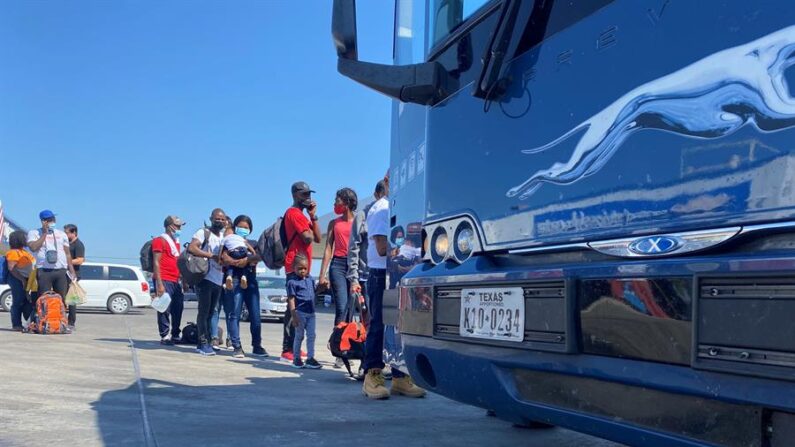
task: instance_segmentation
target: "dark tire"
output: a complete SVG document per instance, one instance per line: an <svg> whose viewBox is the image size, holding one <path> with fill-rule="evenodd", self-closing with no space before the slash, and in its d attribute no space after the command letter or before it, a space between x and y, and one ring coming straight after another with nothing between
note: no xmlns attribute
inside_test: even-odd
<svg viewBox="0 0 795 447"><path fill-rule="evenodd" d="M10 312L10 310L12 303L12 296L10 290L9 290L0 295L0 306L4 312Z"/></svg>
<svg viewBox="0 0 795 447"><path fill-rule="evenodd" d="M111 313L116 314L127 314L132 307L131 299L127 295L123 294L113 294L108 300L107 304L107 308Z"/></svg>

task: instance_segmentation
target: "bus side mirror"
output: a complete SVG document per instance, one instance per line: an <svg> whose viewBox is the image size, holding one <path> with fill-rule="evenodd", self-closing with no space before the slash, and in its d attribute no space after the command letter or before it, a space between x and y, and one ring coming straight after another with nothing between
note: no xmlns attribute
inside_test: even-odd
<svg viewBox="0 0 795 447"><path fill-rule="evenodd" d="M358 60L357 39L356 16L355 0L335 0L333 4L332 19L332 36L337 52L339 58L354 60Z"/></svg>
<svg viewBox="0 0 795 447"><path fill-rule="evenodd" d="M341 74L392 98L405 102L426 105L433 105L447 96L446 89L447 72L441 64L436 61L402 66L397 66L364 62L358 60L358 55L355 0L334 0L332 14L332 35L338 58L338 70Z"/></svg>

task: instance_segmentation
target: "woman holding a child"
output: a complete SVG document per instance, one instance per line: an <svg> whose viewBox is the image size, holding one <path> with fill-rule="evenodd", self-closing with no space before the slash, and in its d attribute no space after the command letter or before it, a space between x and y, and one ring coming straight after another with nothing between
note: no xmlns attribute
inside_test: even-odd
<svg viewBox="0 0 795 447"><path fill-rule="evenodd" d="M221 257L222 262L225 266L225 275L223 304L226 318L228 336L231 341L234 358L245 358L240 339L240 317L244 303L249 311L250 328L252 340L252 353L257 356L268 356L261 344L260 300L258 283L256 277L256 265L260 259L248 242L248 237L253 229L253 223L247 215L239 215L234 220L231 226L227 228L223 242Z"/></svg>

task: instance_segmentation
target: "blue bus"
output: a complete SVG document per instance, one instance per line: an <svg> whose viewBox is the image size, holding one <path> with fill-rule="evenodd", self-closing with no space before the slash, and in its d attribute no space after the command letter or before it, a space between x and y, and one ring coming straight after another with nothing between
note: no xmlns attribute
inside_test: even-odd
<svg viewBox="0 0 795 447"><path fill-rule="evenodd" d="M795 445L795 3L789 0L719 1L646 0L396 0L393 66L358 61L354 0L335 0L332 29L341 74L393 98L390 174L392 231L414 236L418 264L395 263L397 312L391 351L421 386L444 396L493 411L498 417L517 423L561 426L626 444L647 446L706 445L778 447Z"/></svg>

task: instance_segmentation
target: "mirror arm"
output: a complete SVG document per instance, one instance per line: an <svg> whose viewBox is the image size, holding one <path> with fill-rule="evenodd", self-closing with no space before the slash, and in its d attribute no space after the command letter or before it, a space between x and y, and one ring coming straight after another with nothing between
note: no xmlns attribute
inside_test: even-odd
<svg viewBox="0 0 795 447"><path fill-rule="evenodd" d="M343 75L392 98L397 99L403 102L425 105L433 105L447 96L446 81L447 74L443 66L437 61L401 66L397 66L365 62L343 58L338 58L338 71Z"/></svg>

